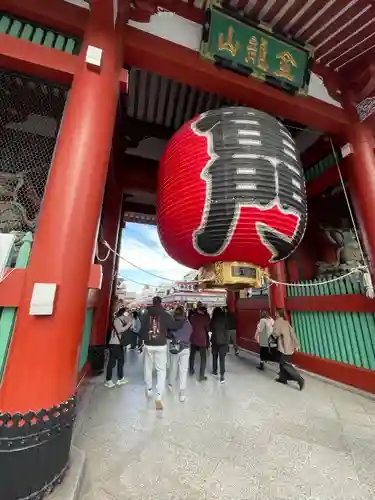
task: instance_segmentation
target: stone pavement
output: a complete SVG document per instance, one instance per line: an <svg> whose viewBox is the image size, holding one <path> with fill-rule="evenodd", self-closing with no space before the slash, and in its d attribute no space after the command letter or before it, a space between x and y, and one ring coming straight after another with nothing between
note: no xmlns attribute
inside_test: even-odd
<svg viewBox="0 0 375 500"><path fill-rule="evenodd" d="M287 500L335 500L372 500L375 496L375 401L323 382L313 377L306 376L306 389L302 392L292 386L283 386L274 382L275 370L262 373L255 369L256 359L249 356L238 359L228 355L227 385L221 385L212 376L206 383L198 383L195 378L189 380L186 403L180 403L175 394L166 394L164 412L156 412L153 404L146 401L142 379L142 356L135 352L127 352L125 375L131 383L120 388L104 389L101 380L96 380L83 416L84 422L75 436L75 445L87 452L87 465L81 493L81 500Z"/></svg>

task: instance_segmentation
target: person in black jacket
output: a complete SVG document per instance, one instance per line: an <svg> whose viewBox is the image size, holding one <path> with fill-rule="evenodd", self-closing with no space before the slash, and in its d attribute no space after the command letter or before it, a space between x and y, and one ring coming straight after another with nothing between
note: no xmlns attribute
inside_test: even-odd
<svg viewBox="0 0 375 500"><path fill-rule="evenodd" d="M183 320L179 321L175 320L162 306L161 298L157 296L153 298L153 304L141 317L141 324L140 337L144 342L144 376L146 388L146 396L151 397L153 392L152 385L152 376L154 365L157 373L156 397L155 401L156 409L163 410L162 399L165 387L167 363L167 336L168 330L177 330L183 326Z"/></svg>
<svg viewBox="0 0 375 500"><path fill-rule="evenodd" d="M227 327L226 316L225 312L219 307L215 307L210 324L210 329L212 333L211 338L212 352L213 372L212 370L213 375L218 375L218 357L220 364L220 379L221 383L225 383L225 359L229 349L229 331Z"/></svg>
<svg viewBox="0 0 375 500"><path fill-rule="evenodd" d="M226 316L226 322L230 341L233 345L235 355L237 356L239 355L239 351L236 340L236 316L234 312L230 311L228 307L224 307L224 311Z"/></svg>

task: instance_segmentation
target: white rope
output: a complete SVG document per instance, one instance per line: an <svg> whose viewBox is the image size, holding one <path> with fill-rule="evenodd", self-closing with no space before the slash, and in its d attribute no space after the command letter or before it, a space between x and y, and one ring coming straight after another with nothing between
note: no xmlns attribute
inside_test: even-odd
<svg viewBox="0 0 375 500"><path fill-rule="evenodd" d="M110 247L110 246L107 241L103 240L102 242L104 246L108 247L108 253L112 252L115 255L121 259L135 268L158 279L161 279L167 281L171 283L173 283L176 281L158 275L144 269L136 265L125 258L120 254ZM160 285L163 286L168 286L166 285Z"/></svg>
<svg viewBox="0 0 375 500"><path fill-rule="evenodd" d="M102 260L102 257L101 259L99 255L98 244L96 247L96 257L99 262L105 262L108 258L111 252L109 248L106 255Z"/></svg>
<svg viewBox="0 0 375 500"><path fill-rule="evenodd" d="M359 272L363 272L368 268L365 266L359 266L361 267L354 268L349 272L343 275L325 281L314 283L289 283L281 282L274 280L267 275L266 276L269 281L273 284L286 286L293 287L304 287L308 288L309 287L325 285L329 283L335 282L345 278L351 275L352 274Z"/></svg>

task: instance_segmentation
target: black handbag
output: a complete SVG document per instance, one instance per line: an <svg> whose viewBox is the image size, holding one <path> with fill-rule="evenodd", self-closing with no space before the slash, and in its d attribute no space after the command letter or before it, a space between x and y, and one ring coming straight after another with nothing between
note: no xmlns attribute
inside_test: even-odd
<svg viewBox="0 0 375 500"><path fill-rule="evenodd" d="M273 349L277 348L278 344L277 339L271 334L268 339L269 348L272 350Z"/></svg>
<svg viewBox="0 0 375 500"><path fill-rule="evenodd" d="M179 341L175 339L174 339L170 341L169 346L169 352L172 354L176 354L180 353L182 349L181 347L182 347Z"/></svg>

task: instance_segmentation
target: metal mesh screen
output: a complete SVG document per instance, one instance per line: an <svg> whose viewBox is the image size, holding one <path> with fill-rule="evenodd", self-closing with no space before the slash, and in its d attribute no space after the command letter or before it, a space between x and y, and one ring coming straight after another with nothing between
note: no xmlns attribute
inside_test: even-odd
<svg viewBox="0 0 375 500"><path fill-rule="evenodd" d="M51 84L14 74L0 71L0 233L16 232L19 237L26 232L35 230L42 200L48 176L58 132L67 96L67 89L55 86Z"/></svg>

